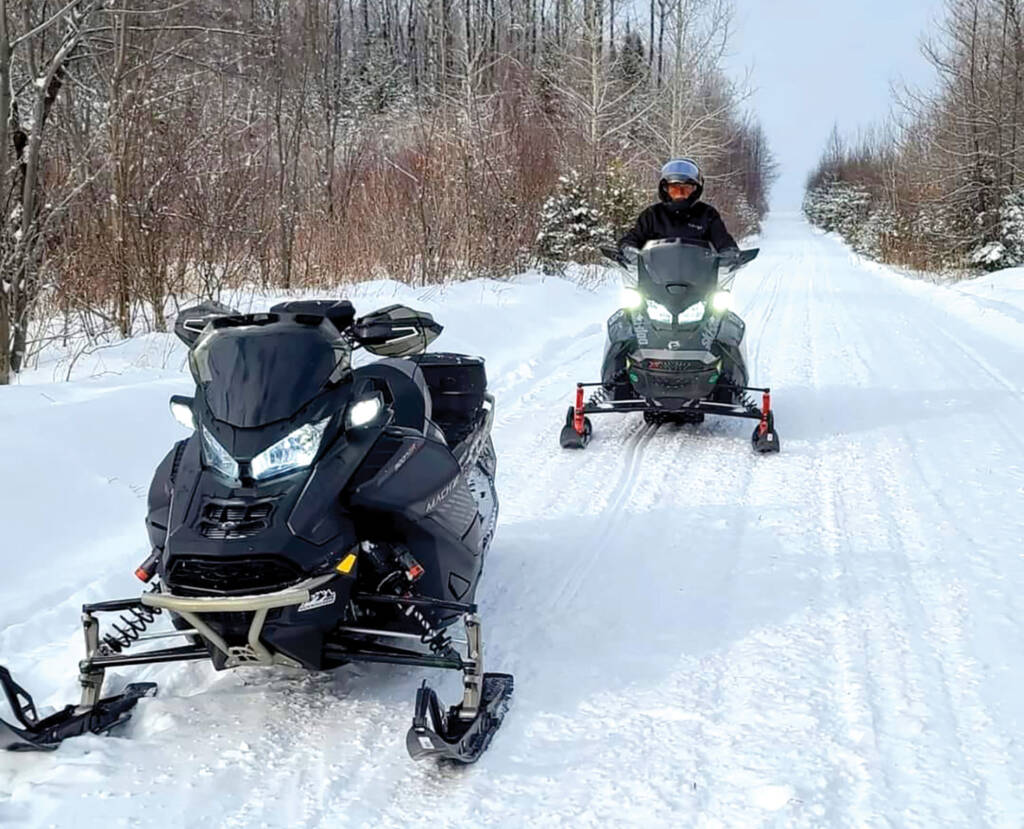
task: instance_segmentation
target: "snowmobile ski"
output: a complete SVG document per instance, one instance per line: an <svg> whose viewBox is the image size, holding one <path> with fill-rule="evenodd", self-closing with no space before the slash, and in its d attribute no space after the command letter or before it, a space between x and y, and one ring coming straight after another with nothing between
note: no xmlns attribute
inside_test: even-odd
<svg viewBox="0 0 1024 829"><path fill-rule="evenodd" d="M560 434L560 444L562 448L569 448L580 449L585 448L590 441L593 430L589 419L584 414L583 387L578 385L575 405L568 408L564 425Z"/></svg>
<svg viewBox="0 0 1024 829"><path fill-rule="evenodd" d="M56 749L64 739L89 733L100 735L130 720L132 710L140 698L156 695L156 683L133 683L128 685L123 693L100 700L96 705L89 707L67 706L62 710L43 719L39 718L32 697L15 682L6 668L0 665L0 685L21 727L0 720L0 748L15 751L48 751Z"/></svg>
<svg viewBox="0 0 1024 829"><path fill-rule="evenodd" d="M462 704L451 707L447 713L443 712L436 692L424 681L417 693L413 724L407 734L407 750L414 760L433 758L463 764L472 764L483 754L501 723L508 707L514 683L512 674L486 673L483 677L479 708L469 721L463 718Z"/></svg>
<svg viewBox="0 0 1024 829"><path fill-rule="evenodd" d="M770 397L766 392L759 425L755 428L752 435L752 444L755 451L762 454L779 452L781 448L778 435L774 427L774 415L770 407Z"/></svg>

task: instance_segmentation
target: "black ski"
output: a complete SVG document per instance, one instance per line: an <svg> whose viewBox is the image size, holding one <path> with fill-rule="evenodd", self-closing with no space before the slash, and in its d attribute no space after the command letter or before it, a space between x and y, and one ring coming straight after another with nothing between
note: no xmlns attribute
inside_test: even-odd
<svg viewBox="0 0 1024 829"><path fill-rule="evenodd" d="M446 715L442 710L436 692L424 681L417 693L415 713L413 723L407 734L407 750L414 760L429 758L449 760L461 764L473 764L484 752L501 724L508 707L513 689L513 675L500 673L484 673L480 707L476 716L468 722L459 718L461 704L451 707Z"/></svg>
<svg viewBox="0 0 1024 829"><path fill-rule="evenodd" d="M0 720L0 749L19 751L31 750L42 751L55 750L64 739L88 733L101 734L130 720L131 710L141 698L155 695L157 687L155 683L130 683L121 694L103 699L94 706L81 710L73 704L48 717L39 719L31 696L12 679L8 670L0 666L0 684L21 727Z"/></svg>

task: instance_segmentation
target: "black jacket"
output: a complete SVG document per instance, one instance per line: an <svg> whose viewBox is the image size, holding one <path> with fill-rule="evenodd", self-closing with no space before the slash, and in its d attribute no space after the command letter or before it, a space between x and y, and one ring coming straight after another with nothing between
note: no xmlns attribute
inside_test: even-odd
<svg viewBox="0 0 1024 829"><path fill-rule="evenodd" d="M627 246L642 248L647 241L657 239L678 238L686 242L712 244L717 251L738 248L737 244L726 228L718 211L710 205L699 201L691 206L682 208L665 202L656 203L646 208L639 216L634 227L621 238L619 244L620 249Z"/></svg>

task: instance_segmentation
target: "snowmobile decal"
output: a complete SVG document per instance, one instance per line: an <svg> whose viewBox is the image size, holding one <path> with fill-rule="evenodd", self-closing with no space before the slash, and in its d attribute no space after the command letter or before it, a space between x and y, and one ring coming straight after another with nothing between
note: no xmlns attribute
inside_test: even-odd
<svg viewBox="0 0 1024 829"><path fill-rule="evenodd" d="M639 345L648 345L649 341L649 335L648 328L642 317L634 319L633 328L636 340Z"/></svg>
<svg viewBox="0 0 1024 829"><path fill-rule="evenodd" d="M297 612L300 613L326 606L333 604L336 600L336 594L333 590L327 589L312 593L310 599L298 606Z"/></svg>

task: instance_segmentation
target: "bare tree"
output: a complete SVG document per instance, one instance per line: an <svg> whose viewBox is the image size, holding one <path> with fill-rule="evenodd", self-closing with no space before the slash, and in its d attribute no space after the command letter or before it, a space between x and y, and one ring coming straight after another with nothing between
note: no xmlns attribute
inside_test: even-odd
<svg viewBox="0 0 1024 829"><path fill-rule="evenodd" d="M0 384L8 384L12 372L18 371L24 358L29 319L40 288L39 279L47 232L59 218L74 191L73 181L46 182L45 171L48 146L45 141L52 111L67 77L68 66L101 5L100 0L72 0L56 3L21 0L0 0L0 114L0 188L5 204L5 219L0 236Z"/></svg>

